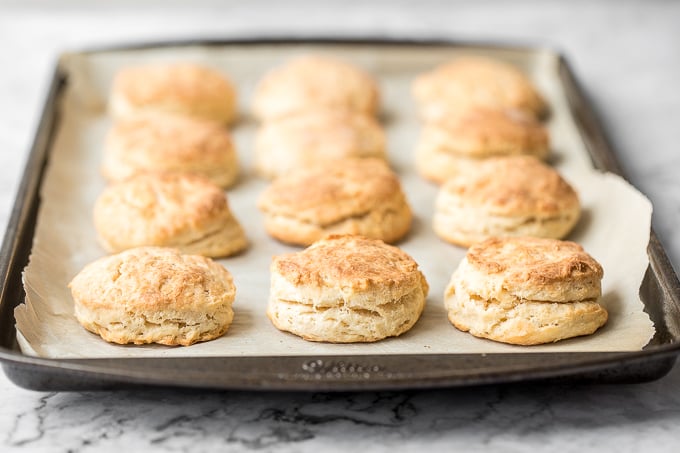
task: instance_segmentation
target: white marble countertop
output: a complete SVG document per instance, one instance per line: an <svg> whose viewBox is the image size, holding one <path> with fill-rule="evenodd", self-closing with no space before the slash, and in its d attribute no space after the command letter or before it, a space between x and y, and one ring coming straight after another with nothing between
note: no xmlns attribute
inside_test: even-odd
<svg viewBox="0 0 680 453"><path fill-rule="evenodd" d="M680 154L676 151L680 121L680 4L660 1L646 2L571 1L461 2L442 1L326 2L300 1L278 2L98 2L96 7L83 0L58 2L40 1L0 1L0 224L5 226L39 114L46 84L55 57L61 50L105 43L170 38L282 35L382 35L412 37L431 36L547 43L565 51L593 99L629 179L654 202L654 223L676 268L680 268L680 178ZM436 451L463 449L474 451L678 451L680 442L676 433L680 420L680 366L667 376L649 384L607 386L585 385L521 385L452 390L337 394L286 394L155 390L90 393L41 393L19 389L0 373L0 451L109 451L127 448L133 451L203 451L216 449L278 451L345 451L359 446L368 451L421 451L424 445Z"/></svg>

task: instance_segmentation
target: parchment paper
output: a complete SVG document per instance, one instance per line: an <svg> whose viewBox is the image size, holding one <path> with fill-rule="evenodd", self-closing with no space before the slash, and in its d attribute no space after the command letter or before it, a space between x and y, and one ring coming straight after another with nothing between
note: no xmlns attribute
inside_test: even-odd
<svg viewBox="0 0 680 453"><path fill-rule="evenodd" d="M61 107L63 114L42 189L42 200L30 262L24 273L27 301L15 309L19 343L24 353L53 358L304 355L601 351L641 350L655 331L638 297L639 287L648 264L646 249L650 230L651 206L647 198L617 176L595 172L568 109L557 74L557 58L550 52L482 51L478 49L417 47L285 45L263 46L192 47L65 55L60 63L69 75L68 92ZM232 272L237 288L234 323L223 338L187 347L111 345L83 329L73 316L73 303L67 284L84 265L105 254L98 244L91 217L94 201L105 185L99 171L104 136L111 124L104 108L113 74L121 66L156 61L194 61L211 65L230 75L238 85L242 112L246 112L253 87L261 75L269 68L293 56L310 52L332 54L359 64L379 78L384 100L382 120L388 131L390 162L401 178L416 217L411 234L400 244L420 265L432 288L422 317L411 331L400 337L369 344L344 345L312 343L276 330L264 315L268 296L270 256L298 249L279 244L267 236L254 201L267 184L253 175L250 164L251 145L256 123L246 116L233 128L244 172L239 184L228 191L231 208L244 226L252 245L244 255L219 261ZM432 233L431 224L436 187L417 176L413 168L413 151L420 128L410 96L410 82L415 75L464 52L505 59L524 68L547 97L552 109L549 125L554 149L551 161L576 188L583 203L583 217L569 238L578 242L604 266L603 303L610 315L607 325L594 335L542 346L518 347L479 339L455 329L448 321L443 306L443 290L466 250L442 242Z"/></svg>

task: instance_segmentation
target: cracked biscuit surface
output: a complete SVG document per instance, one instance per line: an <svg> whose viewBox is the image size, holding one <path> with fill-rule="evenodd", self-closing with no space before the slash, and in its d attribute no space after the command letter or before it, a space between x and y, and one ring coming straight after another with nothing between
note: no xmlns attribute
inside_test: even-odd
<svg viewBox="0 0 680 453"><path fill-rule="evenodd" d="M607 322L608 314L606 310L600 303L603 270L600 264L576 243L551 239L523 237L519 238L492 238L472 246L454 273L444 295L445 304L450 322L459 329L479 337L512 344L525 345L548 343L572 337L591 334Z"/></svg>
<svg viewBox="0 0 680 453"><path fill-rule="evenodd" d="M417 77L412 84L412 94L418 105L421 118L426 121L438 121L454 113L473 108L511 109L522 111L534 117L542 117L547 109L545 101L532 82L524 73L514 66L499 60L471 56L461 57L441 65Z"/></svg>
<svg viewBox="0 0 680 453"><path fill-rule="evenodd" d="M492 236L531 236L561 239L571 231L580 217L581 208L577 193L555 170L529 155L487 159L471 167L471 171L459 174L449 179L440 189L436 200L433 227L437 235L448 242L466 247Z"/></svg>
<svg viewBox="0 0 680 453"><path fill-rule="evenodd" d="M94 209L94 221L102 246L108 251L113 253L140 246L155 246L174 247L185 253L216 257L230 256L241 251L247 247L248 242L243 229L230 210L226 196L222 189L203 177L178 173L148 173L108 186L96 201Z"/></svg>
<svg viewBox="0 0 680 453"><path fill-rule="evenodd" d="M195 64L181 63L176 64L158 64L122 68L115 76L110 97L109 108L113 116L118 119L151 113L165 113L182 115L209 120L224 124L233 122L236 116L236 91L232 83L226 76L211 68Z"/></svg>
<svg viewBox="0 0 680 453"><path fill-rule="evenodd" d="M408 234L412 221L412 213L397 177L382 160L373 158L337 160L320 163L276 179L260 196L257 207L264 213L266 231L273 237L283 242L300 245L309 245L329 234L357 234L393 243Z"/></svg>
<svg viewBox="0 0 680 453"><path fill-rule="evenodd" d="M106 341L121 344L140 344L155 343L172 346L179 345L187 346L197 342L211 340L224 334L232 322L234 314L232 307L236 291L231 275L225 268L206 257L195 255L184 255L175 249L154 247L140 247L99 259L85 266L74 278L69 285L73 296L76 319L88 330L99 335Z"/></svg>
<svg viewBox="0 0 680 453"><path fill-rule="evenodd" d="M373 342L387 337L401 335L413 326L422 312L429 289L428 285L416 262L406 253L381 241L353 235L331 235L302 251L274 257L271 266L271 286L267 315L278 329L296 334L307 340L339 343L358 342Z"/></svg>
<svg viewBox="0 0 680 453"><path fill-rule="evenodd" d="M259 120L268 120L311 110L330 109L347 111L369 115L375 115L379 107L379 92L377 84L373 78L355 65L333 57L314 55L308 55L295 58L265 74L258 84L254 93L252 111Z"/></svg>

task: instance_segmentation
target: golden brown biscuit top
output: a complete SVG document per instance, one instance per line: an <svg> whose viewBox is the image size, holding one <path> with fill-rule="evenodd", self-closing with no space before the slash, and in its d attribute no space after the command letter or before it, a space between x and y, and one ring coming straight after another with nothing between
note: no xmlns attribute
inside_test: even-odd
<svg viewBox="0 0 680 453"><path fill-rule="evenodd" d="M311 285L319 287L339 288L354 291L378 290L404 286L411 288L421 284L426 294L428 288L425 278L418 269L417 263L407 254L398 248L377 240L355 235L330 235L302 251L273 257L272 272L276 272L294 285Z"/></svg>
<svg viewBox="0 0 680 453"><path fill-rule="evenodd" d="M175 249L155 247L140 247L117 254L101 258L87 265L69 284L75 298L81 305L93 309L120 309L121 305L132 311L141 311L172 310L182 312L191 312L209 310L234 300L235 290L231 274L219 264L206 257L194 255L184 255Z"/></svg>
<svg viewBox="0 0 680 453"><path fill-rule="evenodd" d="M474 170L454 176L443 185L442 191L457 196L462 203L483 207L492 214L512 216L525 215L558 215L566 210L578 209L580 204L577 193L561 176L557 171L532 156L491 157L473 166Z"/></svg>
<svg viewBox="0 0 680 453"><path fill-rule="evenodd" d="M547 129L539 122L519 111L482 108L475 108L449 115L446 119L436 122L430 123L425 126L428 135L436 139L438 146L442 151L468 155L472 157L499 154L507 154L530 153L543 157L548 154L550 140Z"/></svg>
<svg viewBox="0 0 680 453"><path fill-rule="evenodd" d="M112 91L124 96L132 104L139 106L161 102L172 102L180 104L195 104L215 102L215 97L227 97L232 98L236 95L232 83L221 73L213 69L195 64L159 64L124 68L119 71L114 79Z"/></svg>
<svg viewBox="0 0 680 453"><path fill-rule="evenodd" d="M534 285L542 285L569 280L576 280L583 281L602 278L603 270L600 264L586 252L580 245L573 242L550 239L527 237L515 237L499 238L495 237L470 246L466 256L469 264L474 268L488 275L501 276L506 283L511 286Z"/></svg>
<svg viewBox="0 0 680 453"><path fill-rule="evenodd" d="M255 91L253 108L258 115L264 117L277 117L314 108L325 107L343 109L374 114L378 104L378 87L372 77L357 67L342 60L330 57L313 55L299 57L271 70L262 78Z"/></svg>
<svg viewBox="0 0 680 453"><path fill-rule="evenodd" d="M422 102L446 102L454 109L466 109L472 107L513 108L523 110L536 115L542 114L546 108L545 102L526 75L515 67L504 62L482 57L460 57L449 63L444 64L418 77L415 81L413 87L414 98Z"/></svg>
<svg viewBox="0 0 680 453"><path fill-rule="evenodd" d="M227 198L221 188L201 176L178 173L146 173L109 186L104 190L96 202L94 210L97 221L106 222L111 230L111 224L118 225L116 229L121 235L125 232L131 235L152 234L155 240L161 243L184 232L202 230L208 225L221 222L229 213Z"/></svg>
<svg viewBox="0 0 680 453"><path fill-rule="evenodd" d="M147 163L151 161L190 161L195 157L206 163L213 161L222 162L227 154L231 155L234 151L234 146L228 130L215 122L179 116L162 114L149 114L143 116L119 120L114 125L107 137L107 145L109 149L114 149L122 157L133 162L138 160Z"/></svg>
<svg viewBox="0 0 680 453"><path fill-rule="evenodd" d="M314 164L308 168L296 171L275 180L260 196L258 206L261 210L271 214L297 218L302 221L323 225L328 225L350 217L364 215L382 203L401 193L400 181L383 160L373 158L335 160Z"/></svg>

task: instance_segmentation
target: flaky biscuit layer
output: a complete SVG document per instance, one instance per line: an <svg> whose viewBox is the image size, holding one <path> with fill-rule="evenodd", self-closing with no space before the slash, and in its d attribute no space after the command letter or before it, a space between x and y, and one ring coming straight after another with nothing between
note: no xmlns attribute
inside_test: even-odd
<svg viewBox="0 0 680 453"><path fill-rule="evenodd" d="M493 302L489 303L478 299L476 295L456 291L451 293L445 300L450 322L461 331L468 332L475 336L517 345L532 345L550 343L569 338L591 334L607 322L608 312L595 300L577 301L570 303L524 301L520 303L505 305Z"/></svg>
<svg viewBox="0 0 680 453"><path fill-rule="evenodd" d="M419 288L397 300L388 302L374 306L372 310L356 309L345 306L322 307L311 304L304 304L284 299L273 299L268 306L267 315L278 330L290 332L310 341L338 343L373 342L389 337L401 335L411 329L418 319L424 307L425 298Z"/></svg>

